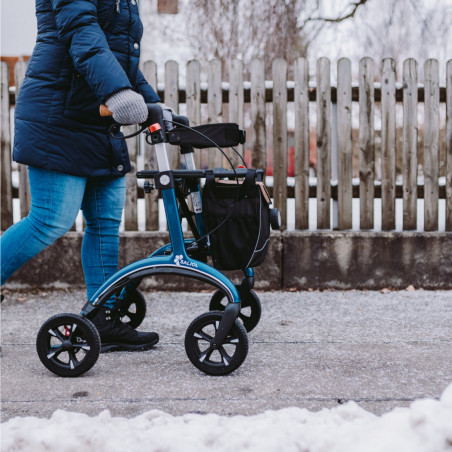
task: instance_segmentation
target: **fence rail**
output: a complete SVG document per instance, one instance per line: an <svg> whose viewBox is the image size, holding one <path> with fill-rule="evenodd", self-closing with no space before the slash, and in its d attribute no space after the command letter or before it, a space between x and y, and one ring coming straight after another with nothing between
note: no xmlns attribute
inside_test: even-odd
<svg viewBox="0 0 452 452"><path fill-rule="evenodd" d="M331 62L325 57L317 61L314 78L310 81L308 61L300 57L292 66L282 59L275 60L272 69L272 81L265 81L263 61L255 59L247 69L239 59L232 62L229 73L230 83L222 82L221 63L214 59L204 68L196 59L187 63L185 83L180 83L179 66L174 60L166 62L163 81L158 80L157 64L150 61L143 63L144 74L166 104L189 117L191 124L226 121L235 122L247 129L248 142L237 149L253 167L271 168L273 177L271 191L275 206L281 210L283 227L287 227L289 214L294 214L294 229L308 229L314 201L317 229L351 229L353 213L359 210L359 228L365 230L375 229L375 215L380 215L382 230L395 230L397 212L396 199L402 199L403 230L416 230L418 217L422 215L425 232L439 229L438 217L443 217L445 231L452 231L452 59L446 63L446 86L441 86L438 60L426 60L421 71L418 63L411 58L403 62L403 81L397 84L395 65L393 59L384 59L381 70L370 57L360 60L358 84L352 83L352 64L344 57L337 62L336 74L337 83L331 84ZM1 227L4 231L13 221L13 197L20 198L20 216L27 215L30 203L27 174L22 165L18 165L18 184L13 186L12 173L16 168L11 161L11 114L14 97L9 90L9 73L6 63L1 64L1 175L2 179ZM132 173L127 176L127 196L124 225L125 230L138 230L138 200L145 195ZM127 141L133 168L155 168L156 162L152 147L137 140ZM159 229L158 213L159 209L158 193L153 192L145 198L145 230ZM203 151L196 154L196 165L215 167L223 165L222 157L215 152ZM17 92L25 75L26 62L17 62L15 70L15 84ZM171 149L170 161L176 167L180 159L176 149ZM293 184L287 177L290 158L293 158ZM419 211L419 199L424 199L423 210ZM206 83L201 82L201 71L205 74ZM246 68L250 81L244 81ZM425 83L419 85L420 72ZM377 212L375 199L381 200ZM238 158L232 156L234 164L239 164ZM289 69L293 77L288 81Z"/></svg>

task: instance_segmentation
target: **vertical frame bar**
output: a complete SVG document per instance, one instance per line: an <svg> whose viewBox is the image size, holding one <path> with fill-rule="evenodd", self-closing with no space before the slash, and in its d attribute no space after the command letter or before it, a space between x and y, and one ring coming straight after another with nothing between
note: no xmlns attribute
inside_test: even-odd
<svg viewBox="0 0 452 452"><path fill-rule="evenodd" d="M145 223L145 229L155 231L159 230L159 210L158 206L159 194L159 190L154 190L145 195L145 210L146 214ZM155 90L157 92L158 81L157 76L157 64L152 61L146 61L143 66L143 73L146 79ZM151 145L145 142L144 147L144 170L157 170L157 165L156 156L154 146Z"/></svg>
<svg viewBox="0 0 452 452"><path fill-rule="evenodd" d="M252 142L252 158L251 167L258 168L266 169L266 129L265 82L265 66L262 59L254 59L251 63L251 120Z"/></svg>
<svg viewBox="0 0 452 452"><path fill-rule="evenodd" d="M31 206L31 196L29 184L28 170L26 165L19 164L19 187L20 209L21 218L27 216ZM15 66L15 74L16 96L16 100L22 83L24 78L27 67L27 62L23 61L18 61Z"/></svg>
<svg viewBox="0 0 452 452"><path fill-rule="evenodd" d="M231 62L230 75L229 104L229 121L238 124L242 129L244 126L244 102L243 79L243 61L235 59ZM235 167L242 164L241 160L236 153L232 151L230 155L230 159ZM236 149L243 157L243 145L237 145Z"/></svg>
<svg viewBox="0 0 452 452"><path fill-rule="evenodd" d="M273 75L273 180L273 195L275 207L279 209L281 216L281 229L284 230L287 226L287 63L283 58L278 58L273 61L272 69Z"/></svg>
<svg viewBox="0 0 452 452"><path fill-rule="evenodd" d="M438 217L439 209L438 205L439 193L439 91L439 65L437 60L429 59L424 63L424 111L425 115L424 124L424 231L434 231L438 230Z"/></svg>
<svg viewBox="0 0 452 452"><path fill-rule="evenodd" d="M452 231L452 59L447 61L446 72L446 231Z"/></svg>
<svg viewBox="0 0 452 452"><path fill-rule="evenodd" d="M418 81L418 73L417 62L413 59L406 59L403 65L403 170L403 230L415 230L417 226L417 155L418 125L417 121Z"/></svg>
<svg viewBox="0 0 452 452"><path fill-rule="evenodd" d="M352 106L351 83L351 63L349 59L345 58L340 58L337 63L337 110L338 132L338 229L352 229L352 199L353 195L352 188L352 160L353 156L352 151L352 125L351 118Z"/></svg>
<svg viewBox="0 0 452 452"><path fill-rule="evenodd" d="M223 105L222 100L222 73L221 60L215 59L210 61L208 69L208 123L213 123L222 122L222 109ZM214 148L207 149L208 157L208 167L212 169L222 165L222 156L218 149Z"/></svg>
<svg viewBox="0 0 452 452"><path fill-rule="evenodd" d="M187 73L186 94L187 116L191 126L195 126L201 124L201 100L200 77L201 67L198 60L192 60L187 63ZM194 151L194 157L196 168L201 168L201 151Z"/></svg>
<svg viewBox="0 0 452 452"><path fill-rule="evenodd" d="M307 60L303 58L298 58L295 62L294 74L295 84L294 100L295 114L295 229L309 229L309 163L310 141L309 116L309 64Z"/></svg>
<svg viewBox="0 0 452 452"><path fill-rule="evenodd" d="M317 229L330 229L330 223L331 177L331 120L332 116L331 105L330 65L329 58L321 58L317 60Z"/></svg>
<svg viewBox="0 0 452 452"><path fill-rule="evenodd" d="M12 174L11 153L10 113L9 86L9 65L5 62L1 62L1 126L1 213L1 230L5 230L13 224Z"/></svg>
<svg viewBox="0 0 452 452"><path fill-rule="evenodd" d="M374 137L374 63L372 59L367 57L360 60L359 77L359 151L360 183L360 229L372 229L374 226L374 182L375 160Z"/></svg>
<svg viewBox="0 0 452 452"><path fill-rule="evenodd" d="M395 61L390 58L383 60L381 97L382 109L382 129L381 133L382 159L382 227L383 230L390 230L395 229L395 201L396 193L395 189L396 167L396 109L395 86Z"/></svg>

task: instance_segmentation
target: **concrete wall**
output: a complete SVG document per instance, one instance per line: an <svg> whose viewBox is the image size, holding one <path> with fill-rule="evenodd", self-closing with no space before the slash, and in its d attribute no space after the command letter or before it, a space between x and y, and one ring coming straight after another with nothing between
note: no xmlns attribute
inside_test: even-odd
<svg viewBox="0 0 452 452"><path fill-rule="evenodd" d="M287 231L273 233L270 247L265 264L256 269L256 288L262 290L297 289L373 289L390 288L401 289L411 285L428 289L452 289L452 233L424 233L345 232L315 232ZM80 258L80 253L83 234L71 231L53 245L31 260L8 281L5 288L56 288L83 287L84 282ZM168 242L168 234L159 232L126 232L121 235L120 267L141 258ZM164 290L201 290L209 287L191 279L175 277L154 277L142 282L144 288ZM241 272L226 273L238 282L241 278Z"/></svg>

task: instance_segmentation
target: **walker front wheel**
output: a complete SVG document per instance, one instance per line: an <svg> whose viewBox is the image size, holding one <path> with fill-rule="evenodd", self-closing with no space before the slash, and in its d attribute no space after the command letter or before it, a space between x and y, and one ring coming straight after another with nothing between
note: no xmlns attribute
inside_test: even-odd
<svg viewBox="0 0 452 452"><path fill-rule="evenodd" d="M52 317L43 324L38 333L36 345L39 358L46 368L57 375L63 377L76 377L81 375L93 367L99 356L101 344L100 338L97 330L93 324L87 319L79 315L73 314L60 314Z"/></svg>
<svg viewBox="0 0 452 452"><path fill-rule="evenodd" d="M120 320L124 323L135 329L141 324L144 319L146 315L146 302L144 296L138 289L128 290L125 297L122 301L119 306L119 312Z"/></svg>
<svg viewBox="0 0 452 452"><path fill-rule="evenodd" d="M225 375L230 373L239 368L247 356L248 348L248 340L246 331L242 324L236 319L229 334L221 344L213 344L213 340L224 313L216 311L200 314L190 325L187 330L185 338L185 347L187 355L193 365L203 372L209 375Z"/></svg>
<svg viewBox="0 0 452 452"><path fill-rule="evenodd" d="M256 293L252 290L251 290L241 298L241 310L239 314L239 318L242 322L247 332L251 331L256 327L260 320L262 309L260 300ZM209 311L223 311L228 303L228 300L223 292L218 289L212 296L209 306Z"/></svg>

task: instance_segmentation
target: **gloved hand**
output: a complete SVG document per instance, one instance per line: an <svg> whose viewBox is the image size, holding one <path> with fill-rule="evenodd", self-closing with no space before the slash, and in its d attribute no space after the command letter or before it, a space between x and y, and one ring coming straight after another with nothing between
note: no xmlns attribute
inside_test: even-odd
<svg viewBox="0 0 452 452"><path fill-rule="evenodd" d="M143 96L130 89L125 89L115 93L108 98L105 103L109 109L113 114L113 119L120 124L139 124L145 122L148 116L148 110L145 102Z"/></svg>

